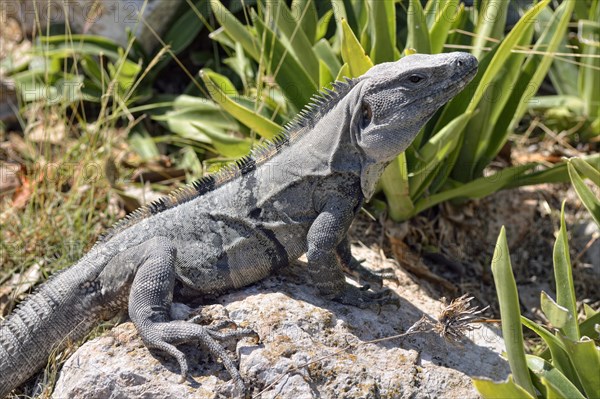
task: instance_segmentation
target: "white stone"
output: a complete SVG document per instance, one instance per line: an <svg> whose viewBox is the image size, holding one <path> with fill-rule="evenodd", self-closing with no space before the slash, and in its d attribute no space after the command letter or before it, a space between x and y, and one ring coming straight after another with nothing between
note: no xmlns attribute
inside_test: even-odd
<svg viewBox="0 0 600 399"><path fill-rule="evenodd" d="M358 343L403 333L424 314L435 319L443 304L431 298L404 272L396 267L397 283L389 280L389 286L400 298L401 308L391 305L362 309L343 305L323 299L305 280L303 270L306 264L298 264L279 274L249 287L218 298L218 304L203 307L202 314L221 315L225 312L237 323L254 329L261 338L258 344L250 338L240 341L235 349L240 359L240 370L253 397L263 390L261 398L478 398L469 376L482 376L498 380L506 379L508 372L507 363L499 356L505 345L497 332L486 326L471 332L462 347L449 343L433 333L422 333L388 341L360 345L340 351L350 343ZM124 323L106 334L83 345L66 363L57 382L53 398L227 398L235 396L234 388L224 367L205 352L191 345L183 346L190 365L190 377L183 383L179 382L179 368L174 360L158 352L151 354L144 346L131 323ZM366 258L371 269L393 267L392 262L376 262L377 256L373 251L355 248L358 258ZM291 366L297 368L292 372L286 372Z"/></svg>

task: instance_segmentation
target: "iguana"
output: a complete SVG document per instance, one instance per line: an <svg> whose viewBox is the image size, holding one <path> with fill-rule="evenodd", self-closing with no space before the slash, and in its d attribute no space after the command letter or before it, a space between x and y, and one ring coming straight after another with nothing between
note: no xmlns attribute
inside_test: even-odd
<svg viewBox="0 0 600 399"><path fill-rule="evenodd" d="M202 326L189 321L175 320L170 315L173 296L180 301L222 293L256 282L304 254L308 261L308 273L322 294L345 304L363 306L377 297L376 293L346 284L341 266L358 265L350 251L347 230L362 204L374 194L377 181L387 164L408 147L423 126L440 107L465 87L477 72L477 60L469 54L457 52L437 55L408 55L398 61L376 65L360 77L334 83L333 90L323 89L274 142L256 148L249 156L140 209L118 223L75 264L57 273L25 300L0 325L0 398L28 379L46 363L51 353L70 341L78 341L101 320L110 318L126 308L146 347L160 349L177 359L183 379L188 373L188 363L178 344L190 341L204 345L214 357L220 358L238 389L244 391L244 385L239 371L219 341L252 334L252 330Z"/></svg>

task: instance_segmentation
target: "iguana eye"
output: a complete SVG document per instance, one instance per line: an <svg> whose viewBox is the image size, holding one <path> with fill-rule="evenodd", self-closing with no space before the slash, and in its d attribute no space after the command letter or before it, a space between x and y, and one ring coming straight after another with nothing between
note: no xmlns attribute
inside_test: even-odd
<svg viewBox="0 0 600 399"><path fill-rule="evenodd" d="M372 119L372 110L369 104L363 102L361 112L361 124L363 128L369 125Z"/></svg>
<svg viewBox="0 0 600 399"><path fill-rule="evenodd" d="M425 79L424 78L423 76L414 74L409 77L409 81L412 83L416 83L415 84L420 82Z"/></svg>

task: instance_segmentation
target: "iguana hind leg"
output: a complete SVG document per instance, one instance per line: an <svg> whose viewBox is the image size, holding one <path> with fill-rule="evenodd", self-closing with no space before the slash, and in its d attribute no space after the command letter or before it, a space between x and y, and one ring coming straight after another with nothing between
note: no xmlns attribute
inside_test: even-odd
<svg viewBox="0 0 600 399"><path fill-rule="evenodd" d="M133 281L129 297L129 314L139 333L147 347L159 349L173 356L179 363L182 380L187 377L188 365L186 357L175 345L190 342L197 342L206 347L213 356L221 360L231 376L237 388L243 392L245 388L240 373L224 348L218 341L233 338L255 335L251 329L242 329L227 331L220 331L218 326L214 328L198 325L188 321L171 320L169 314L172 301L175 276L174 265L176 257L176 248L167 238L157 237L142 245L144 249L144 257Z"/></svg>

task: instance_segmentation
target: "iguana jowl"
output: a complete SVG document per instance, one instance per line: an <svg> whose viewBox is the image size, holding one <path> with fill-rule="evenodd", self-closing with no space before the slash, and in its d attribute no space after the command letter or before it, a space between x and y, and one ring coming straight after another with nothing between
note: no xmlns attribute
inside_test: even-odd
<svg viewBox="0 0 600 399"><path fill-rule="evenodd" d="M185 342L200 342L215 356L221 359L238 387L243 390L242 378L218 340L252 334L248 329L222 330L170 318L170 312L173 295L179 298L217 294L253 283L306 253L309 275L322 293L343 303L361 306L369 300L369 293L345 284L341 265L355 264L346 235L351 222L365 200L372 196L377 181L385 166L408 146L437 109L464 88L477 72L477 60L466 52L437 55L410 55L396 62L377 65L361 77L334 84L334 90L321 92L279 138L231 166L137 211L119 223L78 262L54 276L31 295L0 326L0 397L4 397L44 365L52 351L71 341L80 339L98 322L126 308L146 346L166 351L178 360L183 377L187 372L187 360L175 345Z"/></svg>

